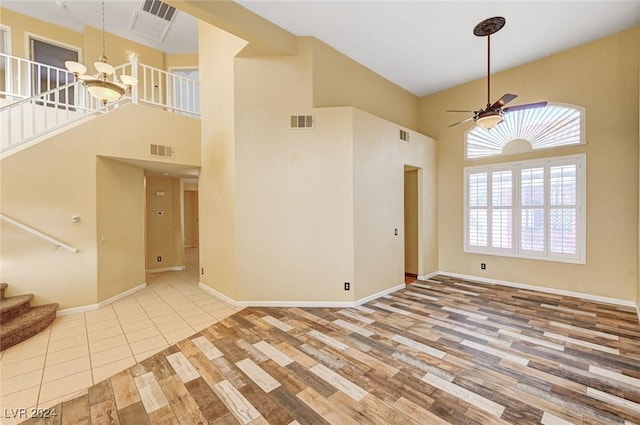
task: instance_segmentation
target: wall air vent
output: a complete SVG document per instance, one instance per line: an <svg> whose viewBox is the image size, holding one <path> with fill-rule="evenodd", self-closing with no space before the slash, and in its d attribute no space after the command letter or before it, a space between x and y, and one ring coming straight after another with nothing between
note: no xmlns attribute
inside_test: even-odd
<svg viewBox="0 0 640 425"><path fill-rule="evenodd" d="M399 132L399 136L400 140L404 141L409 142L410 138L410 133L407 131L400 129Z"/></svg>
<svg viewBox="0 0 640 425"><path fill-rule="evenodd" d="M155 144L150 144L150 156L166 158L174 158L174 147L172 146L159 145Z"/></svg>
<svg viewBox="0 0 640 425"><path fill-rule="evenodd" d="M162 42L166 35L176 14L176 8L158 0L143 0L140 9L134 10L129 29L133 32L151 39Z"/></svg>
<svg viewBox="0 0 640 425"><path fill-rule="evenodd" d="M290 129L310 129L314 127L314 119L313 115L291 115L290 120Z"/></svg>

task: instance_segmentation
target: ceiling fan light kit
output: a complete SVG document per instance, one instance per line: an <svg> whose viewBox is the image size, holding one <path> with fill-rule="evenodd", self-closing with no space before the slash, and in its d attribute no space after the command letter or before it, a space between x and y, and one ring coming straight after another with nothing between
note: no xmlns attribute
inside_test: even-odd
<svg viewBox="0 0 640 425"><path fill-rule="evenodd" d="M490 129L494 127L498 124L503 121L502 114L495 112L496 113L486 114L476 119L476 124L486 129Z"/></svg>
<svg viewBox="0 0 640 425"><path fill-rule="evenodd" d="M491 80L490 63L490 36L503 28L506 22L505 18L501 17L493 17L484 20L475 26L473 32L475 36L482 37L487 37L487 103L485 108L474 111L460 110L449 110L446 112L473 112L473 116L450 125L452 127L472 120L479 126L488 130L503 122L503 116L511 110L519 110L546 107L547 101L514 106L510 108L502 108L508 103L515 99L518 96L514 94L505 94L492 105L490 99Z"/></svg>

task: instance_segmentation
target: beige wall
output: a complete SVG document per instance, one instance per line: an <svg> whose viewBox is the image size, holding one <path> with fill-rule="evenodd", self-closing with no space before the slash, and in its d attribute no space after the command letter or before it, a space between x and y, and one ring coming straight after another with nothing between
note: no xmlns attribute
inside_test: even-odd
<svg viewBox="0 0 640 425"><path fill-rule="evenodd" d="M29 47L26 39L25 34L29 33L39 38L46 38L75 47L79 49L83 49L83 34L52 24L0 7L0 23L7 26L11 27L12 47L12 55L19 57L29 58ZM82 57L84 61L84 54Z"/></svg>
<svg viewBox="0 0 640 425"><path fill-rule="evenodd" d="M182 67L189 68L197 68L199 63L198 53L192 54L165 54L165 60L166 70L174 67L178 68Z"/></svg>
<svg viewBox="0 0 640 425"><path fill-rule="evenodd" d="M352 130L351 116L348 110L311 109L311 58L304 49L304 54L293 56L236 58L236 227L238 271L238 299L252 301L344 301L353 299L352 292L343 291L343 282L353 280L353 265L351 164L353 160L351 144ZM315 114L315 128L311 130L289 130L290 114Z"/></svg>
<svg viewBox="0 0 640 425"><path fill-rule="evenodd" d="M140 256L141 234L128 233L130 216L117 214L112 218L102 207L109 201L117 202L119 190L128 202L135 203L124 208L136 208L140 201L137 197L139 180L125 183L113 173L117 170L132 178L140 173L114 164L95 160L97 156L145 161L157 161L148 156L150 142L175 146L176 157L172 160L157 160L199 167L200 149L199 121L141 106L129 104L63 132L43 142L4 158L0 161L2 213L33 227L79 249L76 254L60 249L52 251L49 243L2 223L2 251L1 266L2 280L11 284L11 294L36 293L34 304L57 301L62 309L94 304L115 293L141 284L140 265L123 264L123 269L108 271L98 267L98 259L104 260L112 249L122 248L121 257L139 258L144 262L144 253ZM107 243L99 246L99 231L110 235ZM74 214L80 217L79 223L72 223L71 218ZM136 223L138 215L129 211Z"/></svg>
<svg viewBox="0 0 640 425"><path fill-rule="evenodd" d="M419 217L418 274L422 275L437 271L435 211L435 141L412 131L410 142L400 141L399 135L400 126L359 110L354 110L354 219L354 251L356 300L404 283L404 176L405 164L420 169Z"/></svg>
<svg viewBox="0 0 640 425"><path fill-rule="evenodd" d="M390 121L414 129L418 127L418 115L419 101L418 97L389 81L322 42L312 37L298 37L297 56L310 57L312 69L311 71L312 103L313 108L345 106L354 107L368 112Z"/></svg>
<svg viewBox="0 0 640 425"><path fill-rule="evenodd" d="M405 166L404 177L404 248L404 272L418 275L418 236L419 226L418 213L419 209L418 198L418 192L419 188L418 183L418 170L412 169L407 170Z"/></svg>
<svg viewBox="0 0 640 425"><path fill-rule="evenodd" d="M140 63L161 69L165 69L165 54L161 51L146 46L118 36L110 33L105 33L106 53L110 63L114 66L117 66L129 62L129 56L133 54L137 56ZM102 33L100 29L88 26L84 26L84 63L88 65L90 73L93 69L93 63L101 57L102 53Z"/></svg>
<svg viewBox="0 0 640 425"><path fill-rule="evenodd" d="M98 302L108 299L145 282L144 255L144 177L142 168L102 157L96 157L96 178L97 236Z"/></svg>
<svg viewBox="0 0 640 425"><path fill-rule="evenodd" d="M418 97L389 81L322 42L312 37L305 37L300 40L311 47L313 56L313 107L352 106L412 129L417 129L418 123L418 109L419 101Z"/></svg>
<svg viewBox="0 0 640 425"><path fill-rule="evenodd" d="M199 190L202 195L199 201L200 233L200 267L205 271L200 277L202 283L233 299L237 298L236 278L235 207L236 200L235 193L235 127L234 112L235 108L234 91L235 82L234 69L234 57L247 43L204 22L200 22L199 29L201 90L202 168L199 178Z"/></svg>
<svg viewBox="0 0 640 425"><path fill-rule="evenodd" d="M586 108L586 145L508 156L487 160L464 161L464 133L470 125L447 128L461 117L443 112L448 109L472 109L483 104L486 80L478 80L426 97L421 102L421 130L438 140L438 197L439 263L440 270L573 291L625 300L637 300L638 271L638 27L492 76L492 99L508 91L520 95L514 104L543 100L576 104ZM587 264L581 265L463 253L463 167L494 161L506 161L580 153L587 153ZM487 271L480 271L479 262L487 262Z"/></svg>
<svg viewBox="0 0 640 425"><path fill-rule="evenodd" d="M369 110L414 124L417 100L333 50L310 38L298 38L297 55L248 57L241 40L203 22L200 28L200 68L203 79L203 165L199 180L200 251L203 283L236 300L265 302L294 301L310 302L351 301L388 289L404 282L403 237L393 235L393 228L403 228L403 188L404 164L411 164L424 169L421 199L432 207L421 210L422 231L419 268L431 272L437 270L435 214L435 143L416 133L414 142L401 146L398 138L400 126L351 107L315 107L318 87L329 83L330 73L346 75L343 84L350 78L364 81L344 96L338 98L339 88L323 94L325 102L356 103ZM289 130L289 116L313 114L315 125L311 130ZM344 281L353 284L351 292L344 291ZM383 109L381 98L392 99ZM389 229L385 233L378 225L382 224Z"/></svg>
<svg viewBox="0 0 640 425"><path fill-rule="evenodd" d="M78 149L78 139L69 143L65 139L58 137L43 145L34 147L2 160L0 164L2 213L78 249L79 253L73 253L61 248L52 249L52 244L4 222L0 226L2 230L0 268L1 280L10 284L8 295L34 293L33 305L56 302L65 308L97 303L97 252L96 235L97 223L96 200L95 158ZM72 215L79 215L79 223L72 223Z"/></svg>

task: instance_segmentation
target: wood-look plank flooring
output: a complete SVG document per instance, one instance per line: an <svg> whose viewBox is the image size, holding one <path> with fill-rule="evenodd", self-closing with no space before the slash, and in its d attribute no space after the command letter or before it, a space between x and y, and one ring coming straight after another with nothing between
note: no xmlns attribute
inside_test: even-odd
<svg viewBox="0 0 640 425"><path fill-rule="evenodd" d="M413 282L404 289L356 308L248 308L88 389L86 394L55 406L58 417L47 419L29 419L26 424L312 424L401 424L405 425L446 424L537 424L554 425L577 424L640 424L640 329L634 309L561 296L438 276L430 280Z"/></svg>

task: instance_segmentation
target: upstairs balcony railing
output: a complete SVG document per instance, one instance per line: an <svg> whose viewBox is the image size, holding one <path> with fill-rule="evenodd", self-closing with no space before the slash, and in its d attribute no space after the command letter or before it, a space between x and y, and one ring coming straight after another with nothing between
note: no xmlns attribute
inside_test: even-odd
<svg viewBox="0 0 640 425"><path fill-rule="evenodd" d="M80 82L75 82L73 75L69 71L5 54L0 54L0 142L0 153L84 118L90 114L103 113L118 106L122 100L103 107L98 100L92 97ZM199 82L163 70L138 63L136 58L132 57L130 62L116 67L116 78L123 74L132 75L138 79L138 83L124 99L194 118L200 118L199 89Z"/></svg>

